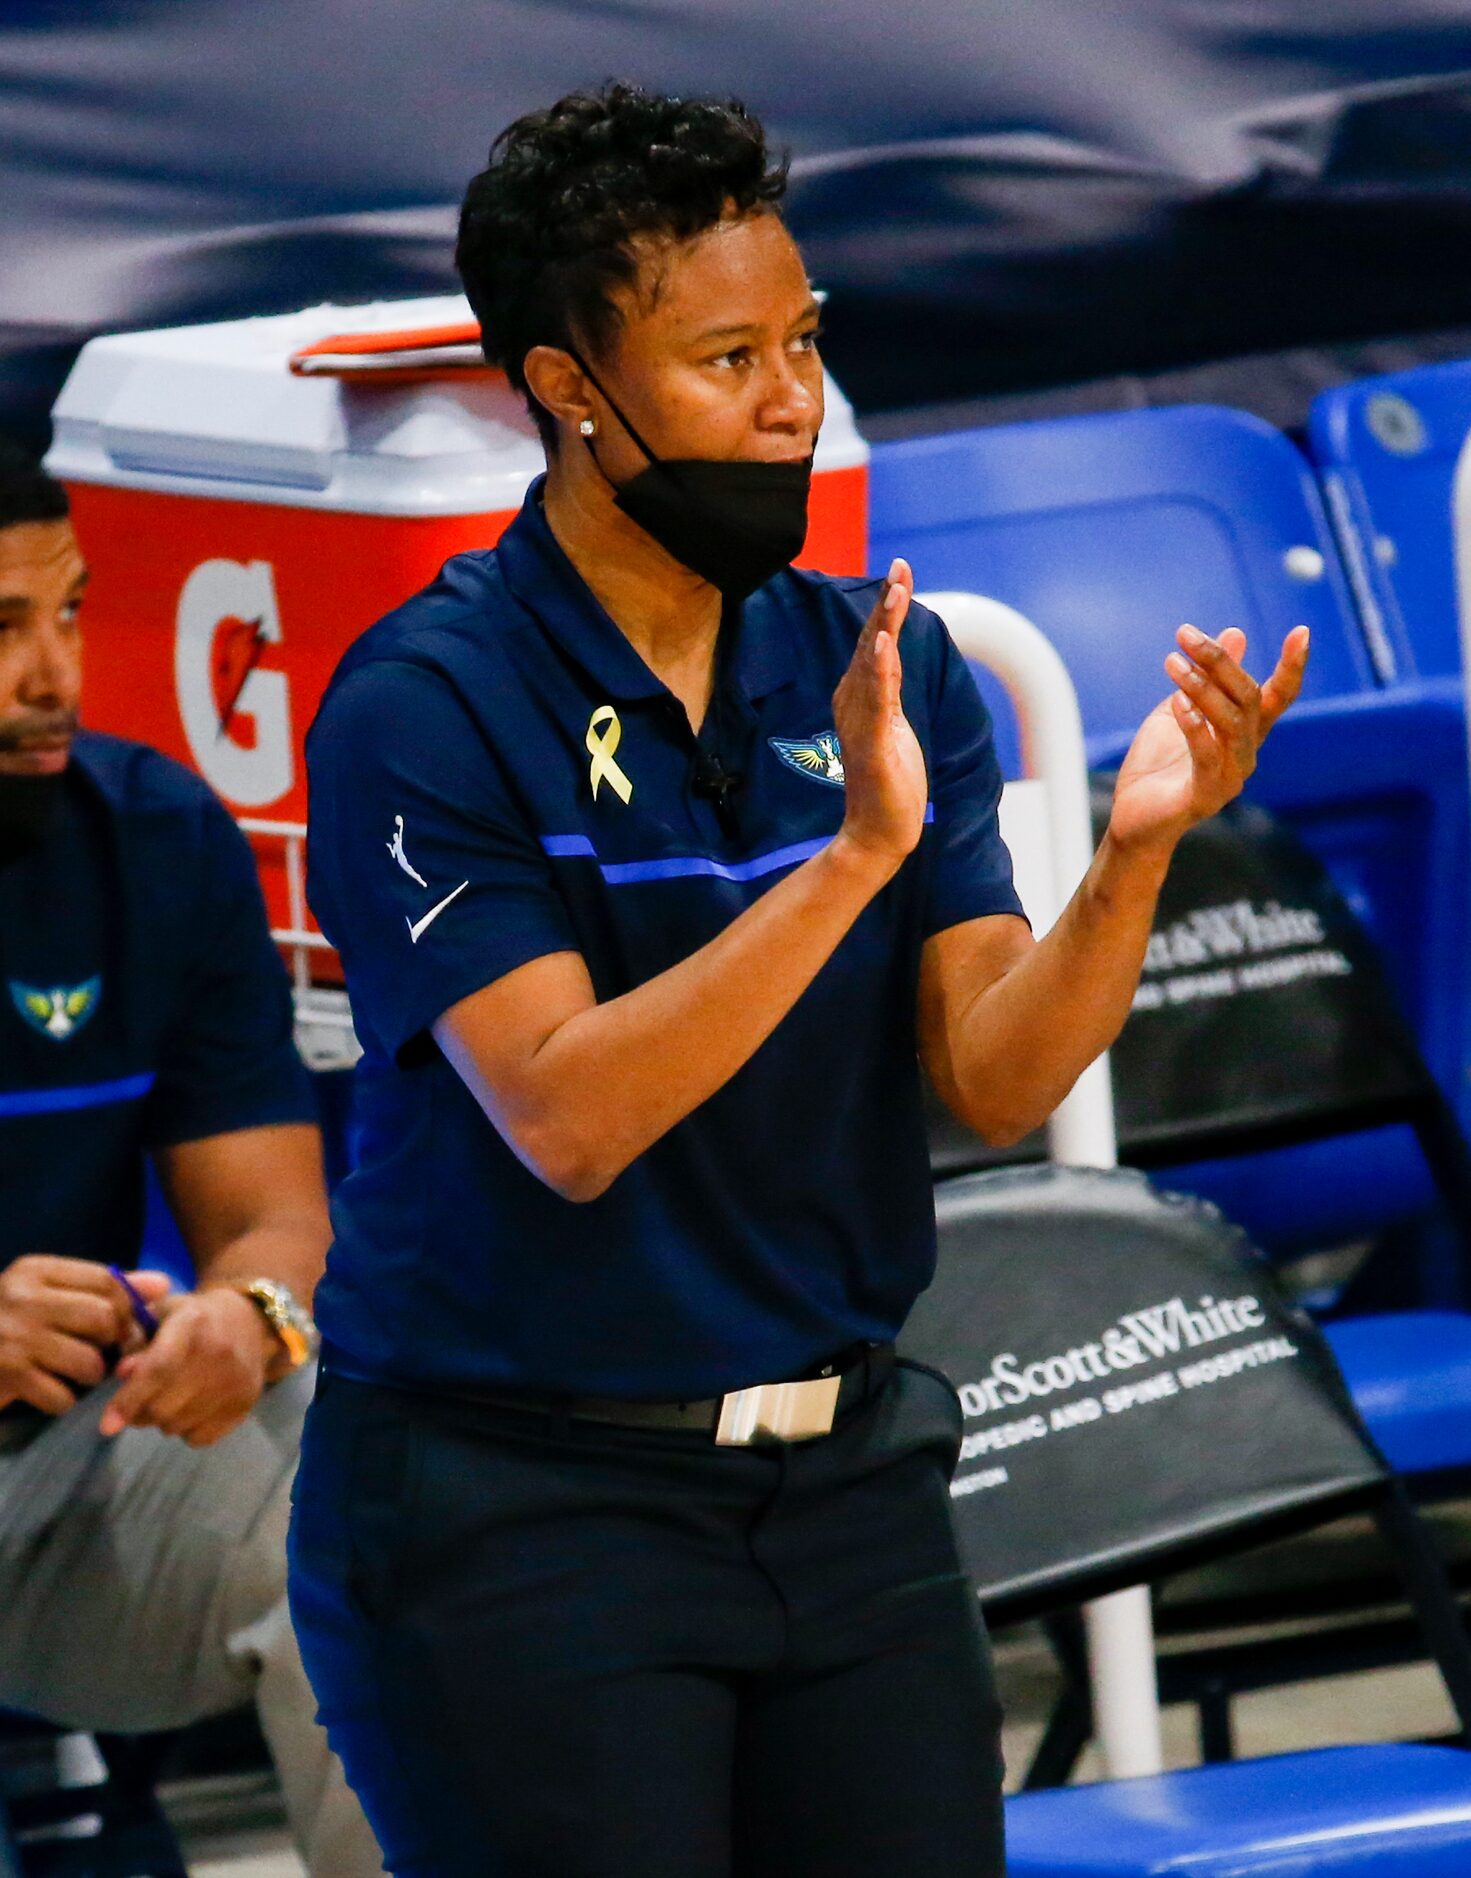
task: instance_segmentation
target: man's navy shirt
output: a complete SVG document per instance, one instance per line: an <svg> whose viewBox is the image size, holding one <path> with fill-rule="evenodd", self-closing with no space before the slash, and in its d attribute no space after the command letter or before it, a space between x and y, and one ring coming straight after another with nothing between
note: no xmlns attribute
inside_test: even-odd
<svg viewBox="0 0 1471 1878"><path fill-rule="evenodd" d="M940 621L916 606L902 634L905 708L926 756L932 804L919 848L863 913L785 1020L729 1081L585 1205L562 1199L516 1159L427 1033L449 1007L533 958L570 949L584 956L599 1001L614 999L691 955L839 830L845 803L831 702L879 586L788 570L757 591L722 635L716 693L699 734L576 574L544 520L538 483L496 550L456 556L433 584L361 636L339 665L308 738L310 903L342 959L364 1055L358 1073L359 1164L334 1197L335 1240L316 1304L328 1350L360 1375L447 1388L514 1386L685 1400L800 1373L859 1339L891 1339L933 1270L934 1221L916 1046L917 979L924 939L963 920L1020 912L995 814L1001 786L985 707ZM742 777L725 824L697 785L702 751Z"/></svg>
<svg viewBox="0 0 1471 1878"><path fill-rule="evenodd" d="M145 1151L253 1126L315 1119L310 1090L293 1045L289 986L271 941L250 847L218 799L198 777L147 747L91 732L77 737L55 813L34 849L0 863L0 1265L37 1251L132 1266L139 1252Z"/></svg>

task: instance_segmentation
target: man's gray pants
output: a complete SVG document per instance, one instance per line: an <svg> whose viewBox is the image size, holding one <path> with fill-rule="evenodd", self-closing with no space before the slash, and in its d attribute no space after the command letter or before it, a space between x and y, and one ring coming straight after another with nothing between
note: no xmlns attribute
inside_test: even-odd
<svg viewBox="0 0 1471 1878"><path fill-rule="evenodd" d="M305 1370L268 1390L247 1422L212 1447L198 1449L152 1430L127 1430L109 1442L96 1429L110 1386L95 1391L20 1449L0 1452L0 1703L81 1730L138 1734L171 1728L254 1701L278 1772L294 1837L312 1878L365 1878L382 1870L377 1846L315 1719L315 1704L291 1630L285 1594L285 1545L290 1489L313 1374Z"/></svg>

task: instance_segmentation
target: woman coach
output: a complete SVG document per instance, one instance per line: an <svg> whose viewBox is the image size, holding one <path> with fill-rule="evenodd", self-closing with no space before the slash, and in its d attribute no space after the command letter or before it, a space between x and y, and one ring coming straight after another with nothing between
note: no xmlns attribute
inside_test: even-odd
<svg viewBox="0 0 1471 1878"><path fill-rule="evenodd" d="M335 1243L318 1297L325 1376L306 1434L293 1536L293 1611L328 1730L396 1873L612 1878L977 1878L1001 1871L998 1720L982 1641L947 1523L960 1411L937 1377L894 1361L892 1341L933 1266L934 1232L917 1058L955 1112L991 1141L1013 1141L1042 1120L1124 1020L1174 842L1238 791L1268 728L1296 693L1308 647L1301 628L1261 690L1241 668L1242 635L1181 632L1170 696L1135 739L1095 863L1055 930L1035 944L1016 902L994 815L1000 787L985 710L940 621L914 607L905 563L873 585L792 571L822 408L816 304L777 207L785 179L744 109L611 87L521 119L467 194L457 258L489 352L527 394L550 465L496 551L462 555L343 658L310 737L312 905L343 959L361 1038L361 1167L338 1192Z"/></svg>

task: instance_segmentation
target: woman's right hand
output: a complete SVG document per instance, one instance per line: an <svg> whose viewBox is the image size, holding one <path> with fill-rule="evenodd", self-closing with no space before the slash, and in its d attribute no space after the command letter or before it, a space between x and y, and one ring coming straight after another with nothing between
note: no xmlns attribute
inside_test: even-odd
<svg viewBox="0 0 1471 1878"><path fill-rule="evenodd" d="M850 846L884 865L891 876L919 842L929 787L922 750L903 712L901 697L902 668L897 644L913 591L913 575L905 560L893 561L881 595L859 637L850 665L834 695L833 705L845 776L847 804L842 834Z"/></svg>

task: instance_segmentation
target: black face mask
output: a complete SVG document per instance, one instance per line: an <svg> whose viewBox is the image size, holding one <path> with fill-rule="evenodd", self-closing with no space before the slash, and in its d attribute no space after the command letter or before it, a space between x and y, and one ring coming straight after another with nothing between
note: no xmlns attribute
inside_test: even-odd
<svg viewBox="0 0 1471 1878"><path fill-rule="evenodd" d="M648 459L648 466L621 487L614 484L615 504L680 563L714 586L727 601L739 602L790 563L805 541L812 460L783 463L747 460L661 459L652 451L576 352L572 354ZM597 464L590 437L586 446Z"/></svg>
<svg viewBox="0 0 1471 1878"><path fill-rule="evenodd" d="M61 798L65 780L63 775L39 776L0 775L0 865L34 851L44 839Z"/></svg>

